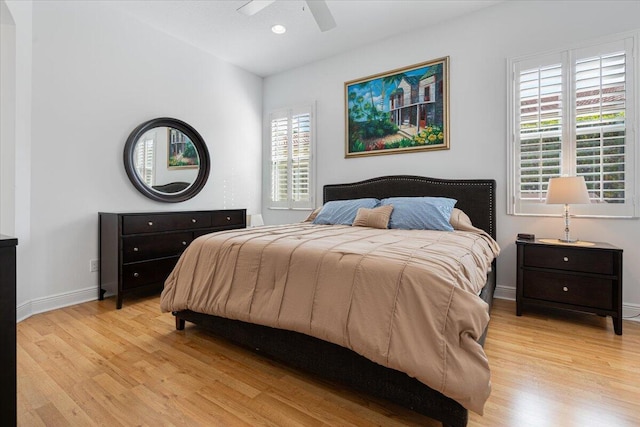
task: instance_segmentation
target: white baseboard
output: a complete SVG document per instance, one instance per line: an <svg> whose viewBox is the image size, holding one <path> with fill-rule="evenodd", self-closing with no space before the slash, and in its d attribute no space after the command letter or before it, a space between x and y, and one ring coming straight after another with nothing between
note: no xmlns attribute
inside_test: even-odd
<svg viewBox="0 0 640 427"><path fill-rule="evenodd" d="M498 285L497 284L494 293L494 297L500 299L511 300L515 301L516 299L516 288L512 287L509 287Z"/></svg>
<svg viewBox="0 0 640 427"><path fill-rule="evenodd" d="M511 287L496 285L494 296L495 298L516 301L516 287ZM632 304L627 304L623 303L623 319L633 321L640 322L640 305Z"/></svg>
<svg viewBox="0 0 640 427"><path fill-rule="evenodd" d="M638 322L640 322L640 305L634 304L627 304L623 303L623 319Z"/></svg>
<svg viewBox="0 0 640 427"><path fill-rule="evenodd" d="M98 287L91 287L83 289L32 300L20 305L16 309L16 313L17 323L36 314L61 308L98 299Z"/></svg>
<svg viewBox="0 0 640 427"><path fill-rule="evenodd" d="M65 307L98 299L98 290L95 286L83 289L36 299L25 303L17 307L16 312L17 321L19 322L35 314L49 311ZM623 304L623 319L640 322L640 305L632 304ZM497 285L494 296L499 299L512 300L516 300L516 288L512 287Z"/></svg>

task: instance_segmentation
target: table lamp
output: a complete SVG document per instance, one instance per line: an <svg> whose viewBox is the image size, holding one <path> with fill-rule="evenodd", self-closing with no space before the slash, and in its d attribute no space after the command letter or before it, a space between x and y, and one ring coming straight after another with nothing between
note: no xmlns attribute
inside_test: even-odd
<svg viewBox="0 0 640 427"><path fill-rule="evenodd" d="M553 178L549 179L546 202L548 204L564 204L564 213L565 223L564 238L558 240L562 242L571 243L578 241L570 237L569 222L569 204L586 204L590 203L589 196L584 177L580 176L566 176Z"/></svg>
<svg viewBox="0 0 640 427"><path fill-rule="evenodd" d="M252 227L263 226L264 222L263 218L261 214L250 214L252 215L247 215L247 227Z"/></svg>

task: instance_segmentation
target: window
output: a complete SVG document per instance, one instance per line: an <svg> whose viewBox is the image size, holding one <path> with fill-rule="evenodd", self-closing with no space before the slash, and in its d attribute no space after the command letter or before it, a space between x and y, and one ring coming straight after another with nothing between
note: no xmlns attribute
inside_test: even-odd
<svg viewBox="0 0 640 427"><path fill-rule="evenodd" d="M565 175L584 175L592 204L571 207L578 215L593 216L631 217L639 215L636 203L636 173L634 169L638 149L637 120L635 102L636 96L634 43L637 37L629 37L614 42L509 61L509 68L512 72L512 80L509 88L510 96L509 190L511 199L508 205L510 214L546 214L557 213L557 207L544 205L549 178Z"/></svg>
<svg viewBox="0 0 640 427"><path fill-rule="evenodd" d="M314 124L312 106L302 108L290 109L275 112L270 115L270 181L270 208L309 209L314 207L313 186L313 132Z"/></svg>

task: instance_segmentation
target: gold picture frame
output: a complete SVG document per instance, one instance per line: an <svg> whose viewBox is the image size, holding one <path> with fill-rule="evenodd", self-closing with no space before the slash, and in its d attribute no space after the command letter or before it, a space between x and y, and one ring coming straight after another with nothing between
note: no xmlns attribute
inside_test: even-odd
<svg viewBox="0 0 640 427"><path fill-rule="evenodd" d="M373 155L393 154L429 150L449 150L449 56L405 67L350 81L344 84L345 108L345 157L349 158Z"/></svg>

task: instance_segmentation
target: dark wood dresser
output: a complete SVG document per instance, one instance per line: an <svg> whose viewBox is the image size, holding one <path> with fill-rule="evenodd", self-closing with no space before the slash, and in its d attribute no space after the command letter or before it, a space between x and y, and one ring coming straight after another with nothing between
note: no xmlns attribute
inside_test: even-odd
<svg viewBox="0 0 640 427"><path fill-rule="evenodd" d="M0 412L5 420L2 425L15 426L17 422L17 382L16 359L16 247L18 243L16 238L0 235L0 357L0 376L1 380L0 401Z"/></svg>
<svg viewBox="0 0 640 427"><path fill-rule="evenodd" d="M554 244L539 240L517 240L517 305L516 314L520 316L524 307L535 305L589 312L604 316L612 316L615 334L622 335L622 272L623 250L607 243L579 244Z"/></svg>
<svg viewBox="0 0 640 427"><path fill-rule="evenodd" d="M103 299L106 292L116 294L116 308L121 309L124 295L130 292L153 287L161 288L182 253L192 240L202 235L214 232L246 227L246 209L229 210L118 213L99 212L99 238L100 282L99 299Z"/></svg>

